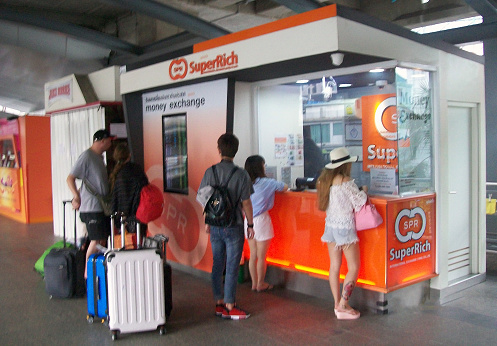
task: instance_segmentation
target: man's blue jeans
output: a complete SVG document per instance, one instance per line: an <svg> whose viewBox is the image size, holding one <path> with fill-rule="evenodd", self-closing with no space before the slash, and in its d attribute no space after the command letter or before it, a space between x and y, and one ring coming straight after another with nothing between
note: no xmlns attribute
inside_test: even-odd
<svg viewBox="0 0 497 346"><path fill-rule="evenodd" d="M212 287L215 301L223 299L223 289L222 285L224 268L226 264L226 271L224 289L224 303L230 304L236 302L236 291L238 276L240 261L244 244L244 238L243 225L237 225L232 227L226 228L214 226L210 226L210 240L213 254L212 279Z"/></svg>

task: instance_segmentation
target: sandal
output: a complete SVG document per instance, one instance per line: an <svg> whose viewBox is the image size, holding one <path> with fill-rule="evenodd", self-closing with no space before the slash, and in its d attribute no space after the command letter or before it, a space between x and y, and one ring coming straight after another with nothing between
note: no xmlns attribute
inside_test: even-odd
<svg viewBox="0 0 497 346"><path fill-rule="evenodd" d="M273 285L267 284L267 286L265 288L261 289L257 289L258 294L259 293L269 291L273 289L274 287Z"/></svg>
<svg viewBox="0 0 497 346"><path fill-rule="evenodd" d="M344 310L340 311L342 310L335 309L335 314L338 320L351 320L358 319L360 316L360 312L351 308L351 309Z"/></svg>

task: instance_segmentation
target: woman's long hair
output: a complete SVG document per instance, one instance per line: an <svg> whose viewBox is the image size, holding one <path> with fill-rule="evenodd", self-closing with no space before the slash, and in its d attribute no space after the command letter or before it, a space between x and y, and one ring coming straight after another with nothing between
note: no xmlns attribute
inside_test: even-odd
<svg viewBox="0 0 497 346"><path fill-rule="evenodd" d="M114 168L109 177L109 183L111 191L112 191L117 175L124 165L128 160L130 157L130 152L128 147L126 143L119 143L116 147L113 153L113 157L116 162Z"/></svg>
<svg viewBox="0 0 497 346"><path fill-rule="evenodd" d="M334 169L330 169L324 168L318 178L316 186L317 191L317 195L318 209L322 211L326 211L328 207L329 203L329 199L330 191L331 186L335 177L340 175L344 177L350 177L351 163L346 163Z"/></svg>
<svg viewBox="0 0 497 346"><path fill-rule="evenodd" d="M263 157L259 155L255 155L251 156L246 159L244 168L249 174L252 184L258 178L266 177L266 175L264 171L264 167L265 161Z"/></svg>

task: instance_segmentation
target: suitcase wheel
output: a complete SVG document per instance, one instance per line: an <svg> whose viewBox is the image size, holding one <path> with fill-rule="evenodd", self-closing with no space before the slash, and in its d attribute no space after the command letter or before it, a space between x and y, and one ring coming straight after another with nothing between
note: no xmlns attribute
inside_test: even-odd
<svg viewBox="0 0 497 346"><path fill-rule="evenodd" d="M160 335L164 335L166 334L166 330L165 326L160 326L159 331Z"/></svg>
<svg viewBox="0 0 497 346"><path fill-rule="evenodd" d="M90 325L91 324L94 322L94 317L89 315L87 315L87 321Z"/></svg>
<svg viewBox="0 0 497 346"><path fill-rule="evenodd" d="M112 330L112 340L117 340L118 335L118 331L114 330L113 332Z"/></svg>

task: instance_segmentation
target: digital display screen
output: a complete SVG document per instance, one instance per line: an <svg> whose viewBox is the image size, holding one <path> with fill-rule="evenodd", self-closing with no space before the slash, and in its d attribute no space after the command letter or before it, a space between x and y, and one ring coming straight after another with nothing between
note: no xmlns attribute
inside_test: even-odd
<svg viewBox="0 0 497 346"><path fill-rule="evenodd" d="M180 113L182 114L163 115L162 120L163 152L163 170L164 192L172 192L188 194L187 136L186 119L186 113Z"/></svg>

